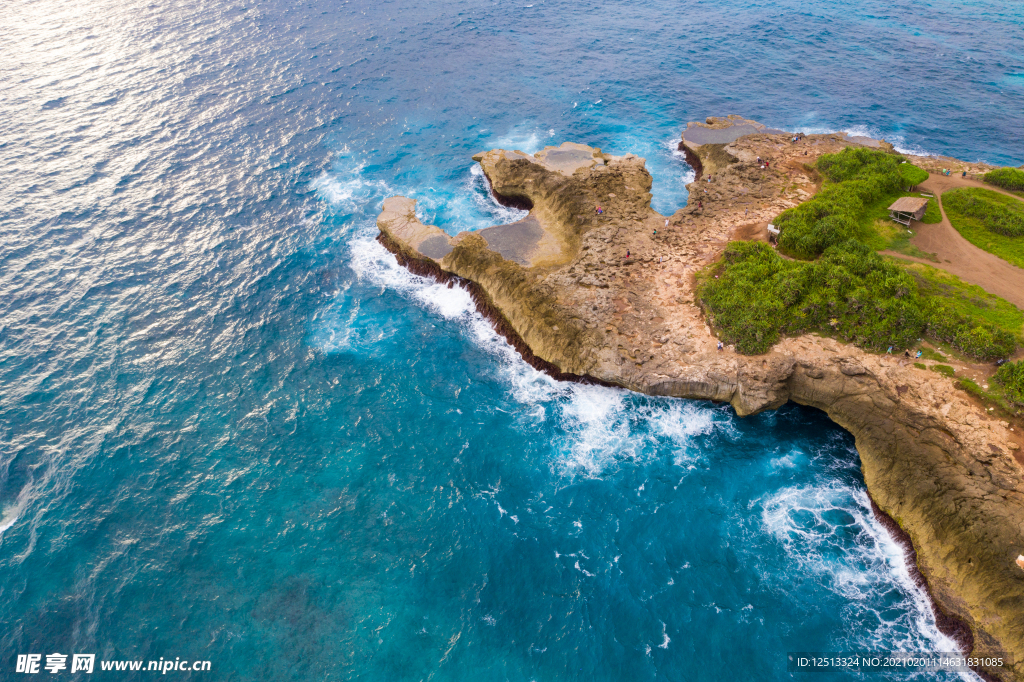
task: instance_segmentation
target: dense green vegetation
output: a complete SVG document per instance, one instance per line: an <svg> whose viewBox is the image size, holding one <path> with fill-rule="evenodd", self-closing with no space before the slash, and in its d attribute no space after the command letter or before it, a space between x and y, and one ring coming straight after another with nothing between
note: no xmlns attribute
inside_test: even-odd
<svg viewBox="0 0 1024 682"><path fill-rule="evenodd" d="M787 261L762 242L734 242L727 247L722 263L700 283L699 298L721 338L746 354L764 353L783 335L815 331L834 336L872 350L907 349L926 334L980 360L1008 357L1019 343L1024 314L1010 304L948 274L923 265L915 265L913 271L883 257L861 243L852 240L830 248L814 262Z"/></svg>
<svg viewBox="0 0 1024 682"><path fill-rule="evenodd" d="M1001 385L1004 390L1004 396L1009 402L1015 405L1024 407L1024 361L1018 361L1004 364L999 368L994 377L994 381Z"/></svg>
<svg viewBox="0 0 1024 682"><path fill-rule="evenodd" d="M943 205L952 225L971 243L1019 267L1024 267L1024 201L989 190L976 188L961 188L945 192L942 196Z"/></svg>
<svg viewBox="0 0 1024 682"><path fill-rule="evenodd" d="M809 201L783 212L774 223L781 230L780 247L784 253L800 259L814 259L827 249L851 239L866 241L871 235L874 214L902 194L902 189L927 179L927 172L905 162L904 157L878 150L851 147L835 154L827 154L819 157L816 167L826 180L823 189Z"/></svg>
<svg viewBox="0 0 1024 682"><path fill-rule="evenodd" d="M993 170L987 173L983 176L984 181L1007 190L1014 191L1024 191L1024 169L1012 168L1007 167Z"/></svg>
<svg viewBox="0 0 1024 682"><path fill-rule="evenodd" d="M968 217L980 219L985 228L998 234L1011 237L1024 237L1024 203L988 190L972 188L960 188L946 193L942 198L947 209Z"/></svg>
<svg viewBox="0 0 1024 682"><path fill-rule="evenodd" d="M700 290L700 297L723 339L735 345L741 353L753 354L766 352L782 333L825 332L869 348L884 350L888 346L907 347L917 339L926 322L914 277L898 266L884 259L859 242L851 240L827 249L820 259L811 263L786 261L767 244L759 242L735 242L729 245L717 277L705 278Z"/></svg>
<svg viewBox="0 0 1024 682"><path fill-rule="evenodd" d="M767 244L756 242L734 242L728 246L721 261L702 275L697 297L721 338L746 354L764 353L784 334L818 332L878 351L910 348L926 335L971 357L988 360L1008 357L1021 342L1024 314L1011 304L940 270L919 264L905 265L879 255L876 251L910 245L905 230L888 226L886 209L908 183L922 181L921 170L905 163L899 155L863 148L848 148L837 154L823 155L815 166L827 180L823 190L813 199L783 213L775 222L782 229L780 250L804 260L786 260ZM926 216L938 223L938 208L931 201ZM1004 219L998 226L1013 224Z"/></svg>

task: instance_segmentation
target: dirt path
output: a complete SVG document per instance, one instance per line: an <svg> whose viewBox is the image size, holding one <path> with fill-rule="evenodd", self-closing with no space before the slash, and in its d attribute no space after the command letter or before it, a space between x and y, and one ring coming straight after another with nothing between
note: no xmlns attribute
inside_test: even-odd
<svg viewBox="0 0 1024 682"><path fill-rule="evenodd" d="M1024 310L1024 269L1019 268L975 246L962 237L951 224L939 199L942 221L936 224L913 223L914 236L910 242L924 251L934 253L941 259L939 263L909 257L898 253L885 252L889 255L904 259L931 265L951 273L963 280L976 285ZM928 180L920 185L920 189L933 192L938 200L942 192L959 187L978 187L992 190L1020 199L1014 195L976 180L931 174Z"/></svg>

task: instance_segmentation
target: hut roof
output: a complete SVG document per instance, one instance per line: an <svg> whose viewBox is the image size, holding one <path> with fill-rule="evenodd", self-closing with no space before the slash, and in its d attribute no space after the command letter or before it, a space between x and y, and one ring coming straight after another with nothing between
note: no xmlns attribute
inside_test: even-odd
<svg viewBox="0 0 1024 682"><path fill-rule="evenodd" d="M915 213L927 206L928 198L912 197L901 197L894 202L888 209L890 211L904 213Z"/></svg>

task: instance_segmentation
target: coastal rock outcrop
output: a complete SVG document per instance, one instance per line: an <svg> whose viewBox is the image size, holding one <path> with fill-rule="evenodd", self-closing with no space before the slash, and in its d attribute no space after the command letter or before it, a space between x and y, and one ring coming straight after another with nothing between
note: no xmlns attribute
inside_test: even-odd
<svg viewBox="0 0 1024 682"><path fill-rule="evenodd" d="M396 196L385 201L378 222L380 241L414 272L465 283L484 312L529 361L559 377L584 379L651 394L730 402L741 417L791 401L819 408L855 436L869 493L879 508L908 536L916 552L915 564L935 601L939 624L972 652L1007 652L1015 663L986 673L997 679L1024 680L1024 612L1024 575L1017 558L1024 550L1024 475L1021 430L990 416L947 377L917 368L905 358L873 354L816 334L784 339L764 356L743 356L719 345L695 301L695 273L718 257L731 238L767 239L767 220L815 193L818 181L811 165L818 155L862 142L842 134L792 136L737 117L690 125L682 142L705 173L691 185L688 205L665 217L650 208L652 180L641 157L608 155L595 148L568 143L533 154L497 149L477 156L497 200L529 210L529 216L513 224L449 235L416 219L414 200ZM756 161L770 159L769 169Z"/></svg>

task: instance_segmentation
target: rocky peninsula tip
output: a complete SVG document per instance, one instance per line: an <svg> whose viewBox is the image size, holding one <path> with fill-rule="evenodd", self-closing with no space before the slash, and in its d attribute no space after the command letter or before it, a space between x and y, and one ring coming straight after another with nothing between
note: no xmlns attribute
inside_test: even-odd
<svg viewBox="0 0 1024 682"><path fill-rule="evenodd" d="M813 196L820 184L812 165L818 156L853 145L892 149L886 142L842 134L794 135L736 116L689 123L679 143L697 174L686 206L667 217L651 209L651 178L642 157L609 155L596 148L569 142L534 153L496 149L473 157L480 163L497 201L530 210L523 221L450 235L417 219L414 199L387 198L377 222L381 241L411 271L466 285L480 309L531 364L561 379L582 379L653 395L728 401L742 417L792 401L820 409L854 435L868 492L894 533L913 544L912 566L933 597L938 624L972 653L1007 652L1013 660L1007 667L978 671L990 679L1024 681L1024 572L1015 559L1024 552L1024 474L1021 431L990 415L945 376L917 368L903 358L876 354L815 334L784 338L764 355L746 356L722 348L695 301L696 273L719 258L730 239L767 239L770 219ZM914 159L926 169L942 160Z"/></svg>

